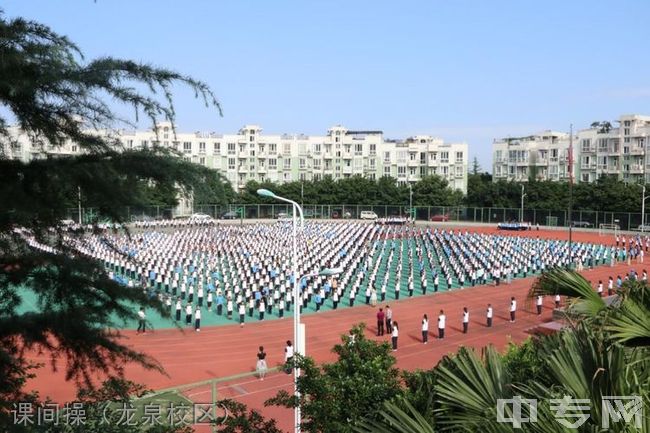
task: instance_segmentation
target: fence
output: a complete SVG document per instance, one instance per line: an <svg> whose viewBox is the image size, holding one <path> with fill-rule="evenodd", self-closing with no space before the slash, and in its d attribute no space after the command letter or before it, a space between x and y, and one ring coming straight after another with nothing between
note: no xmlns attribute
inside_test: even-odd
<svg viewBox="0 0 650 433"><path fill-rule="evenodd" d="M588 223L591 227L598 228L600 224L618 224L622 230L636 229L642 222L641 213L610 212L581 210L574 210L569 217L567 210L525 209L523 220L533 224L567 226L570 221ZM418 206L413 209L416 220L430 220L435 217L451 221L482 223L496 223L506 221L519 220L520 208L486 208L427 206ZM303 207L305 218L329 219L334 218L358 218L362 211L373 211L381 218L409 214L409 206L391 205L305 205ZM243 205L234 204L230 205L194 205L194 213L206 214L219 219L226 214L233 219L275 219L282 213L290 214L292 205L278 204L259 204ZM174 214L174 209L161 206L152 206L148 207L127 207L118 209L118 213L124 221L166 219L182 216ZM98 208L82 208L81 213L84 223L103 220ZM79 213L77 208L68 209L68 218L77 222Z"/></svg>

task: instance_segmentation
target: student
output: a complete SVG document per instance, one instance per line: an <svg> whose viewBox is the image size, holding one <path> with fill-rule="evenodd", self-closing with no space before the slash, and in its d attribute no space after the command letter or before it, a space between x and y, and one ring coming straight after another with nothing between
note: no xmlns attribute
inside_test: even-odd
<svg viewBox="0 0 650 433"><path fill-rule="evenodd" d="M203 288L201 287L200 286L197 292L198 306L201 307L203 306L204 292Z"/></svg>
<svg viewBox="0 0 650 433"><path fill-rule="evenodd" d="M613 279L610 275L608 282L608 296L612 296L613 292Z"/></svg>
<svg viewBox="0 0 650 433"><path fill-rule="evenodd" d="M261 381L263 381L267 370L266 355L264 351L264 347L263 346L259 346L259 351L258 349L257 357L256 370Z"/></svg>
<svg viewBox="0 0 650 433"><path fill-rule="evenodd" d="M440 275L436 274L434 280L434 292L438 292L439 282L439 276Z"/></svg>
<svg viewBox="0 0 650 433"><path fill-rule="evenodd" d="M221 316L222 314L224 299L222 295L221 294L217 294L217 301L216 299L217 305L217 315Z"/></svg>
<svg viewBox="0 0 650 433"><path fill-rule="evenodd" d="M556 294L555 297L554 302L555 300L555 308L557 309L561 308L560 307L561 298L559 294Z"/></svg>
<svg viewBox="0 0 650 433"><path fill-rule="evenodd" d="M383 336L384 334L384 327L385 313L384 313L382 308L379 308L379 310L376 315L377 323L377 336Z"/></svg>
<svg viewBox="0 0 650 433"><path fill-rule="evenodd" d="M282 298L281 297L279 301L278 312L279 318L283 318L284 314L285 304L285 300Z"/></svg>
<svg viewBox="0 0 650 433"><path fill-rule="evenodd" d="M423 344L427 344L428 342L428 324L429 326L428 318L427 314L424 314L421 325L422 337Z"/></svg>
<svg viewBox="0 0 650 433"><path fill-rule="evenodd" d="M189 326L191 325L192 317L192 308L191 304L187 304L185 309L186 315L186 325Z"/></svg>
<svg viewBox="0 0 650 433"><path fill-rule="evenodd" d="M399 323L396 322L392 323L391 341L392 339L392 350L396 352L398 345L398 339L399 333L398 328L398 324Z"/></svg>
<svg viewBox="0 0 650 433"><path fill-rule="evenodd" d="M146 316L144 312L144 307L140 307L140 309L138 312L139 321L138 319L139 324L136 332L138 333L143 332L141 333L146 333L145 324L146 326Z"/></svg>
<svg viewBox="0 0 650 433"><path fill-rule="evenodd" d="M208 311L211 311L211 309L213 301L213 296L212 291L209 291L207 297L207 301Z"/></svg>
<svg viewBox="0 0 650 433"><path fill-rule="evenodd" d="M536 299L537 316L542 314L543 301L543 297L542 295L538 295Z"/></svg>
<svg viewBox="0 0 650 433"><path fill-rule="evenodd" d="M492 327L493 315L493 309L491 305L492 304L488 304L487 309L487 326L488 328Z"/></svg>
<svg viewBox="0 0 650 433"><path fill-rule="evenodd" d="M201 313L200 307L197 306L196 308L195 315L195 328L196 332L200 332Z"/></svg>
<svg viewBox="0 0 650 433"><path fill-rule="evenodd" d="M243 327L244 325L246 309L245 308L244 303L240 303L238 307L238 310L240 322L240 327Z"/></svg>
<svg viewBox="0 0 650 433"><path fill-rule="evenodd" d="M182 306L180 298L178 298L176 302L176 315L175 317L176 321L180 321L181 319Z"/></svg>
<svg viewBox="0 0 650 433"><path fill-rule="evenodd" d="M230 296L228 297L227 306L227 317L230 321L232 319L233 309L233 302Z"/></svg>
<svg viewBox="0 0 650 433"><path fill-rule="evenodd" d="M248 316L252 318L254 314L255 301L253 297L252 296L249 300L248 307Z"/></svg>
<svg viewBox="0 0 650 433"><path fill-rule="evenodd" d="M291 374L291 371L293 368L290 364L293 359L294 353L294 349L292 345L292 342L288 340L286 343L285 352L285 364L288 364L285 370L286 375L287 374Z"/></svg>
<svg viewBox="0 0 650 433"><path fill-rule="evenodd" d="M258 307L259 315L259 320L262 321L264 320L265 306L264 300L263 297L260 301L259 308Z"/></svg>
<svg viewBox="0 0 650 433"><path fill-rule="evenodd" d="M392 311L388 305L387 304L385 313L386 327L386 332L392 332Z"/></svg>
<svg viewBox="0 0 650 433"><path fill-rule="evenodd" d="M516 302L515 297L511 297L510 310L510 323L515 323L515 316L517 307L517 303Z"/></svg>
<svg viewBox="0 0 650 433"><path fill-rule="evenodd" d="M440 313L438 319L438 323L439 339L444 339L445 330L446 322L446 317L444 313L444 310L440 310Z"/></svg>
<svg viewBox="0 0 650 433"><path fill-rule="evenodd" d="M462 322L463 326L463 333L466 334L467 334L468 330L469 320L469 314L468 309L469 308L465 307L463 309L463 318Z"/></svg>
<svg viewBox="0 0 650 433"><path fill-rule="evenodd" d="M603 285L602 280L599 280L597 288L597 292L600 297L604 296L603 295Z"/></svg>

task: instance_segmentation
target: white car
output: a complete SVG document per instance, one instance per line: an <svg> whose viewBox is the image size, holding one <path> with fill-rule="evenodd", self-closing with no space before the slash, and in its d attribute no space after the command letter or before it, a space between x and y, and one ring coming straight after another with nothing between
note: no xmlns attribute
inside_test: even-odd
<svg viewBox="0 0 650 433"><path fill-rule="evenodd" d="M360 215L360 219L365 220L375 220L379 217L378 216L375 212L371 211L361 211Z"/></svg>
<svg viewBox="0 0 650 433"><path fill-rule="evenodd" d="M192 214L190 217L191 220L195 220L199 221L204 220L208 220L212 219L212 217L206 214L196 213L197 214Z"/></svg>

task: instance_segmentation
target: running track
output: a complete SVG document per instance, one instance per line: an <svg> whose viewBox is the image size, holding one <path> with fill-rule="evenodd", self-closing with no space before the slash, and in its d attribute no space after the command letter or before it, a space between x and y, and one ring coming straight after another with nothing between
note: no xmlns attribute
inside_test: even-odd
<svg viewBox="0 0 650 433"><path fill-rule="evenodd" d="M406 299L391 303L394 320L400 323L399 349L395 353L398 368L409 370L432 368L446 354L455 352L460 346L484 347L490 343L501 349L510 341L520 342L528 336L526 330L540 323L550 321L553 308L553 299L546 299L542 316L533 313L534 305L524 299L534 278L513 280L511 285L491 286L480 286ZM169 329L137 336L133 331L122 331L128 344L158 360L165 369L167 376L132 365L125 366L126 377L155 390L254 370L257 347L264 344L269 367L282 364L284 343L293 336L292 319L286 318L282 320L247 323L243 329L238 326L203 327L201 331ZM363 306L335 311L331 310L303 316L307 331L306 353L321 363L335 360L330 348L356 323L366 322L368 338L390 341L390 336L376 337L375 308ZM293 416L290 411L280 408L263 408L263 402L281 389L291 389L292 377L283 373L268 374L266 381L260 381L252 377L240 379L232 383L221 383L218 389L219 398L235 398L251 407L262 409L264 414L277 419L281 427L287 430L291 427ZM52 372L49 357L44 354L33 354L29 359L46 364L27 386L40 392L41 397L49 396L56 402L72 401L76 392L74 384L65 381L62 371ZM631 267L625 264L618 264L613 268L606 266L582 272L595 285L600 278L605 282L609 276L624 275ZM580 242L612 243L613 235L600 237L595 232L574 232L573 239ZM436 318L440 309L444 309L447 316L446 337L444 341L437 340ZM568 232L543 231L521 232L523 236L538 236L549 239L567 239ZM430 337L428 346L421 343L420 321L425 312L430 318ZM191 399L198 402L209 402L211 398L208 388L199 388L185 392ZM514 295L518 301L517 321L513 324L509 323L509 299ZM469 334L462 334L462 309L465 305L470 309ZM491 329L485 327L485 310L488 303L494 307L494 323ZM472 228L468 230L494 234L494 228ZM632 266L640 273L644 265L635 262Z"/></svg>

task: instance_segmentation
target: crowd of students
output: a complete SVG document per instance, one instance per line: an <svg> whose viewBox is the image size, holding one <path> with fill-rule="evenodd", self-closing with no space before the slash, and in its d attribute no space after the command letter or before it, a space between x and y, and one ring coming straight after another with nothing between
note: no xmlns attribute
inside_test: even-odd
<svg viewBox="0 0 650 433"><path fill-rule="evenodd" d="M433 292L489 283L499 285L514 278L532 275L553 267L567 265L571 258L582 266L597 266L616 254L615 248L592 244L572 243L570 255L567 242L528 237L493 235L421 227L372 225L354 222L306 223L298 245L298 272L300 289L300 299L293 299L291 222L278 222L273 224L254 224L243 226L211 226L189 227L172 231L148 230L132 234L107 233L67 239L79 252L103 262L112 278L128 286L142 287L165 302L174 320L195 326L198 331L205 314L215 314L243 324L248 320L264 320L270 316L282 317L296 305L305 310L317 311L327 307L354 306L358 301L373 304ZM324 267L344 269L338 276L316 276Z"/></svg>

